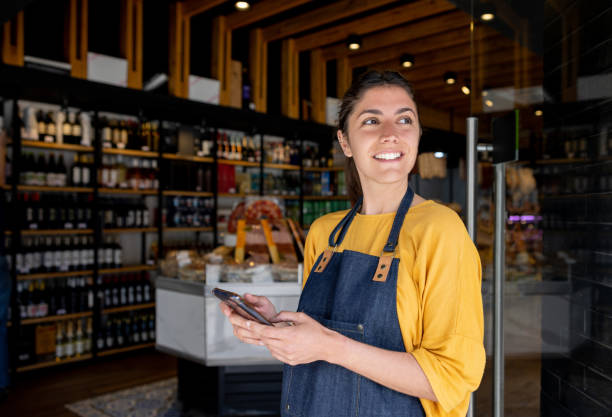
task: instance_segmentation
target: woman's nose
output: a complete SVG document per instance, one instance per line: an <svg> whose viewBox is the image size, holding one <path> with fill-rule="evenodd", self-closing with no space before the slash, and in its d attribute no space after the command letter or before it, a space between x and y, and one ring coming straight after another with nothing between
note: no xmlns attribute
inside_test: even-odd
<svg viewBox="0 0 612 417"><path fill-rule="evenodd" d="M384 143L394 143L398 142L398 137L395 132L391 130L387 130L387 131L382 132L381 138L381 142Z"/></svg>

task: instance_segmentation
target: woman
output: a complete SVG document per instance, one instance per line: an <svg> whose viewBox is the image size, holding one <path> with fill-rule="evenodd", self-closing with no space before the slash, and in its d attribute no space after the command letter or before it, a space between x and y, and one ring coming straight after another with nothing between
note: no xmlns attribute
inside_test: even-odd
<svg viewBox="0 0 612 417"><path fill-rule="evenodd" d="M355 82L344 96L339 115L338 140L349 162L347 180L356 172L351 191L359 196L351 210L328 214L313 222L306 240L304 266L305 283L297 312L277 312L266 297L244 295L263 315L277 322L294 322L294 326L272 327L245 320L222 303L221 308L233 325L235 335L244 342L266 346L274 357L285 363L281 410L283 416L465 416L469 402L469 394L478 387L484 370L483 317L480 288L481 272L478 254L459 217L448 208L414 194L407 183L416 160L421 129L411 86L399 74L391 72L369 72Z"/></svg>

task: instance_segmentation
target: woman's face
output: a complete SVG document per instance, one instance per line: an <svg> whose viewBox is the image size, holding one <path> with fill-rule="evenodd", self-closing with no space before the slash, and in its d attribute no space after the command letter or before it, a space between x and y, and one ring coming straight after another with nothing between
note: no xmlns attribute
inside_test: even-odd
<svg viewBox="0 0 612 417"><path fill-rule="evenodd" d="M360 101L356 103L348 119L348 139L339 129L338 138L344 153L348 157L353 157L363 187L367 187L368 183L387 184L393 184L399 182L407 182L407 178L415 163L418 151L420 132L416 104L404 89L398 86L381 86L371 88L365 92Z"/></svg>

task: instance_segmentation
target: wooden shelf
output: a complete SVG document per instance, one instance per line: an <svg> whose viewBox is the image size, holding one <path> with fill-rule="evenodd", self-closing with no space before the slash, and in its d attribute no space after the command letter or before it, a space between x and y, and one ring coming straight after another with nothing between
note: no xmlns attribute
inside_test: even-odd
<svg viewBox="0 0 612 417"><path fill-rule="evenodd" d="M18 368L17 367L17 372L22 372L32 370L49 367L58 365L62 365L68 363L77 362L87 360L93 358L92 354L85 354L78 357L74 357L69 359L64 359L59 361L55 361L43 362L30 365Z"/></svg>
<svg viewBox="0 0 612 417"><path fill-rule="evenodd" d="M583 158L560 158L558 159L543 159L535 160L536 164L565 164L580 163L587 162L590 160Z"/></svg>
<svg viewBox="0 0 612 417"><path fill-rule="evenodd" d="M84 270L80 271L57 272L51 273L44 273L21 275L17 275L17 280L28 280L47 279L68 277L81 276L89 276L93 274L93 270Z"/></svg>
<svg viewBox="0 0 612 417"><path fill-rule="evenodd" d="M33 229L29 229L25 230L21 230L21 236L43 235L41 236L48 235L75 235L92 234L94 230L90 229L43 229L39 230ZM13 233L10 231L5 231L5 234L10 235Z"/></svg>
<svg viewBox="0 0 612 417"><path fill-rule="evenodd" d="M98 356L107 356L135 350L143 349L153 347L155 346L155 343L145 343L147 344L142 344L124 347L122 348L107 350L99 352L98 351Z"/></svg>
<svg viewBox="0 0 612 417"><path fill-rule="evenodd" d="M303 170L306 171L317 172L336 171L343 171L346 169L343 167L334 166L332 167L304 167Z"/></svg>
<svg viewBox="0 0 612 417"><path fill-rule="evenodd" d="M100 269L98 274L110 274L126 272L131 272L148 271L155 270L159 267L156 265L132 265L134 266L129 266L118 268Z"/></svg>
<svg viewBox="0 0 612 417"><path fill-rule="evenodd" d="M93 187L58 187L40 186L22 185L18 185L18 190L20 191L57 192L64 192L87 193L93 193Z"/></svg>
<svg viewBox="0 0 612 417"><path fill-rule="evenodd" d="M113 188L100 188L99 191L102 194L121 194L144 195L156 195L158 192L158 190L141 190Z"/></svg>
<svg viewBox="0 0 612 417"><path fill-rule="evenodd" d="M27 325L41 323L53 322L69 320L92 316L93 313L91 311L85 312L69 314L64 315L52 316L43 317L39 318L23 319L21 322L22 325Z"/></svg>
<svg viewBox="0 0 612 417"><path fill-rule="evenodd" d="M175 232L211 232L215 229L212 227L164 227L163 229L164 231Z"/></svg>
<svg viewBox="0 0 612 417"><path fill-rule="evenodd" d="M264 163L264 168L278 169L285 170L299 170L301 166L297 165L286 164L268 163Z"/></svg>
<svg viewBox="0 0 612 417"><path fill-rule="evenodd" d="M259 167L260 163L259 162L239 161L222 159L218 159L218 164L229 165L241 166L252 167Z"/></svg>
<svg viewBox="0 0 612 417"><path fill-rule="evenodd" d="M607 191L603 192L578 193L564 194L540 194L538 199L549 199L572 198L608 198L612 197L612 191Z"/></svg>
<svg viewBox="0 0 612 417"><path fill-rule="evenodd" d="M265 194L264 197L268 197L275 198L290 200L299 200L301 196L297 195L281 195L269 194Z"/></svg>
<svg viewBox="0 0 612 417"><path fill-rule="evenodd" d="M203 157L187 155L173 154L169 153L165 153L161 156L165 159L174 160L179 160L192 162L209 163L214 163L214 159L211 157Z"/></svg>
<svg viewBox="0 0 612 417"><path fill-rule="evenodd" d="M79 152L93 152L94 148L90 146L67 144L45 143L45 142L29 140L22 140L21 145L22 147L37 148L60 150L74 151Z"/></svg>
<svg viewBox="0 0 612 417"><path fill-rule="evenodd" d="M153 227L149 227L145 228L115 228L103 229L103 233L111 234L126 233L150 233L157 232L159 228Z"/></svg>
<svg viewBox="0 0 612 417"><path fill-rule="evenodd" d="M347 200L350 198L347 196L304 196L303 199L306 200Z"/></svg>
<svg viewBox="0 0 612 417"><path fill-rule="evenodd" d="M119 307L106 309L103 309L102 314L111 314L124 312L131 311L146 309L154 308L156 303L152 303L133 305L131 305Z"/></svg>
<svg viewBox="0 0 612 417"><path fill-rule="evenodd" d="M205 197L214 197L214 193L210 192L189 191L171 190L164 190L163 193L164 196L184 196Z"/></svg>
<svg viewBox="0 0 612 417"><path fill-rule="evenodd" d="M249 196L262 197L258 194L254 194L234 193L218 193L218 197L226 197L230 198L234 197L239 198L244 198Z"/></svg>
<svg viewBox="0 0 612 417"><path fill-rule="evenodd" d="M135 157L152 158L158 158L158 152L146 151L136 150L124 149L108 148L104 148L103 153L107 154L122 155Z"/></svg>

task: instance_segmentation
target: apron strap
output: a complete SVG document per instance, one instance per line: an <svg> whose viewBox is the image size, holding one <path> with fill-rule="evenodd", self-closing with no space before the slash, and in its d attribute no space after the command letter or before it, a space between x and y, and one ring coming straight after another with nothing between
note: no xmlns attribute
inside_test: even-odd
<svg viewBox="0 0 612 417"><path fill-rule="evenodd" d="M383 252L394 252L398 241L399 235L405 216L409 209L411 205L414 196L414 192L409 185L406 192L402 199L398 209L396 213L392 227L386 244L384 247Z"/></svg>
<svg viewBox="0 0 612 417"><path fill-rule="evenodd" d="M329 246L332 248L336 246L341 244L348 229L356 213L362 205L362 201L363 197L361 197L356 203L353 207L345 216L336 226L331 233L329 239ZM340 233L337 239L335 237L339 230Z"/></svg>

